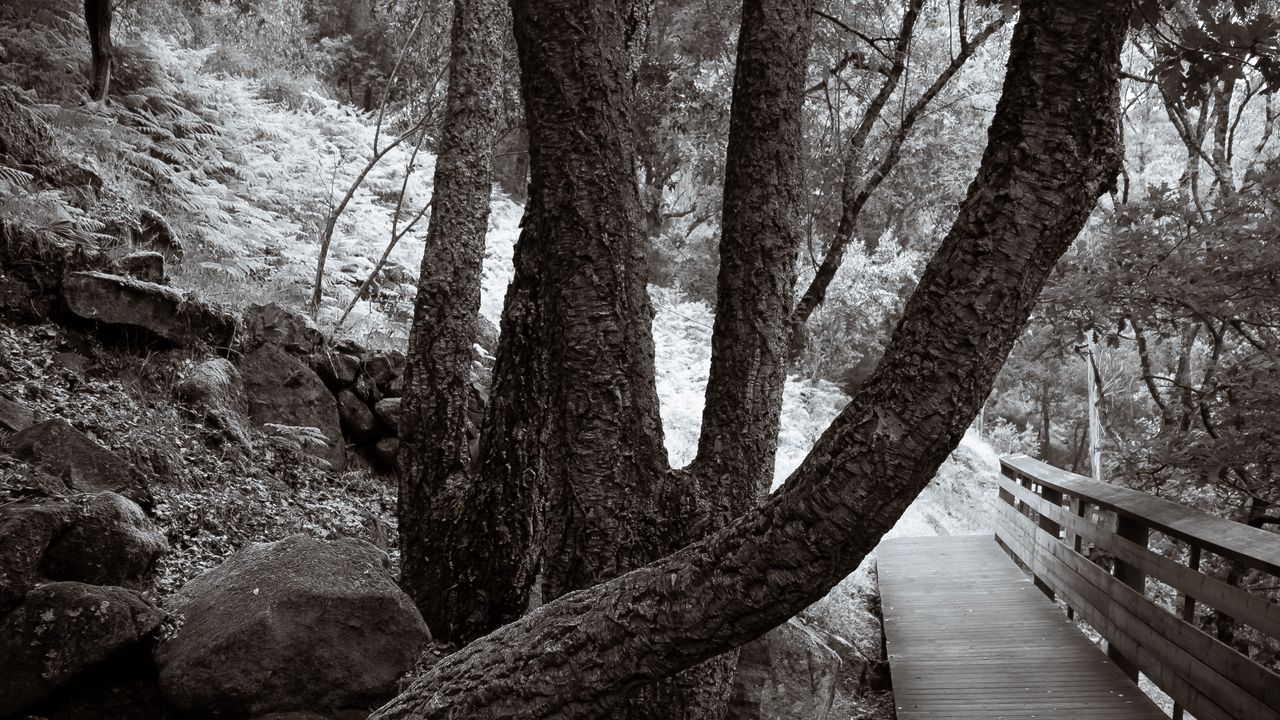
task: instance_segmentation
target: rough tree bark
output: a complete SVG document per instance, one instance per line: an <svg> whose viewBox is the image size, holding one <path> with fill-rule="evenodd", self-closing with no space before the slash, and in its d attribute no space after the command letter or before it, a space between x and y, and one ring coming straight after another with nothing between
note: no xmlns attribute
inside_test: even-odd
<svg viewBox="0 0 1280 720"><path fill-rule="evenodd" d="M783 489L724 529L673 554L613 580L560 598L442 660L374 718L588 718L605 713L637 688L751 640L818 599L859 563L928 481L975 416L1009 350L1022 331L1050 270L1086 221L1097 197L1112 184L1120 163L1118 108L1119 55L1128 23L1129 6L1101 0L1025 0L1013 41L1003 96L997 108L982 164L954 225L929 264L877 368ZM592 52L553 41L551 80L562 80L567 61L589 71ZM608 93L558 98L562 102L581 102L588 112L609 112ZM516 23L526 25L542 8L519 8ZM591 193L593 175L589 174L572 189ZM569 148L543 146L540 151L562 154ZM548 222L543 203L535 221Z"/></svg>
<svg viewBox="0 0 1280 720"><path fill-rule="evenodd" d="M464 602L474 584L485 585L511 571L509 545L520 541L484 526L486 518L476 513L476 486L469 481L471 460L467 432L466 394L469 387L475 320L479 309L483 252L490 206L492 146L500 102L502 42L505 8L501 0L455 0L446 117L436 168L432 215L424 255L410 336L401 424L399 511L402 584L422 612L436 638L457 640L460 627L487 627L490 620L484 603ZM438 560L450 553L467 554L471 564L456 568Z"/></svg>
<svg viewBox="0 0 1280 720"><path fill-rule="evenodd" d="M112 55L111 28L113 14L110 0L84 0L84 12L91 50L90 99L101 102L107 99L112 73Z"/></svg>

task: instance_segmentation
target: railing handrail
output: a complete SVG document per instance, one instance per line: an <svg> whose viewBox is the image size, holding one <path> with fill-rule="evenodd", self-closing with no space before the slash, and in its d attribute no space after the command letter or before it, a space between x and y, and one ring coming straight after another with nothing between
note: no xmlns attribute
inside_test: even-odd
<svg viewBox="0 0 1280 720"><path fill-rule="evenodd" d="M1021 453L1001 457L1001 464L1005 474L1022 478L1076 497L1141 523L1150 528L1261 571L1280 577L1280 534L1214 516L1172 501L1113 484L1097 482L1086 477L1055 467Z"/></svg>

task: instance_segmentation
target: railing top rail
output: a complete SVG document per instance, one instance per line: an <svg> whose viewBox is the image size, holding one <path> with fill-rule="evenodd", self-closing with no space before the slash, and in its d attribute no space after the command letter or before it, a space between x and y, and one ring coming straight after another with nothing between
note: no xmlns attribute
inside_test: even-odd
<svg viewBox="0 0 1280 720"><path fill-rule="evenodd" d="M1149 527L1225 557L1280 577L1280 534L1210 515L1169 500L1153 496L1121 486L1098 482L1053 466L1022 454L1014 454L1001 457L1001 465L1006 475L1027 479L1042 485L1085 500L1144 524Z"/></svg>

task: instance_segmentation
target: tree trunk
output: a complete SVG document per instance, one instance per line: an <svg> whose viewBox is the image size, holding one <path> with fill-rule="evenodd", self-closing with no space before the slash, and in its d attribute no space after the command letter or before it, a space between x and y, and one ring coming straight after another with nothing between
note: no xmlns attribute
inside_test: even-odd
<svg viewBox="0 0 1280 720"><path fill-rule="evenodd" d="M110 0L84 0L84 11L91 50L90 99L101 102L107 99L112 73L112 55L111 28L113 13Z"/></svg>
<svg viewBox="0 0 1280 720"><path fill-rule="evenodd" d="M731 110L711 364L697 457L689 467L671 475L661 511L666 525L661 554L677 549L723 527L759 502L772 483L785 378L788 323L794 296L796 255L801 244L803 223L803 97L811 32L811 0L747 0L743 5ZM730 653L702 664L670 682L647 687L628 707L628 717L695 720L723 718L738 654Z"/></svg>
<svg viewBox="0 0 1280 720"><path fill-rule="evenodd" d="M486 487L510 489L514 516L507 523L530 535L519 572L493 581L516 584L500 617L513 620L529 607L613 577L657 557L656 497L668 468L654 377L654 355L640 204L635 182L630 112L632 99L632 34L639 5L623 0L611 2L513 0L512 4L530 138L531 183L523 230L515 251L515 275L506 300L489 413L480 443L481 471Z"/></svg>
<svg viewBox="0 0 1280 720"><path fill-rule="evenodd" d="M719 532L636 571L559 599L445 658L374 718L589 718L605 713L638 687L682 670L759 636L818 599L858 565L933 475L978 411L1005 357L1020 334L1053 265L1084 224L1097 197L1112 184L1120 163L1118 112L1119 59L1129 17L1129 6L1098 0L1025 0L1012 46L1004 92L996 111L982 165L953 227L926 269L876 370L781 491ZM535 131L536 163L564 168L564 156L602 140L576 117L609 117L622 107L606 82L595 95L578 95L583 79L598 73L606 7L576 19L572 28L554 26L554 12L516 2L525 66L543 60L545 82L573 93L560 99L584 103L572 114L579 130L571 146L544 144L557 138L545 128ZM536 213L526 233L546 230L556 203L545 168L535 183ZM607 168L578 166L577 182L559 186L584 202L595 199ZM634 191L609 197L578 223L606 222L620 207L635 212ZM624 296L590 306L599 313L579 322L615 317ZM513 291L533 298L552 291L525 276ZM505 328L536 321L537 304L525 301L531 316L508 311ZM552 91L526 75L526 96L543 104ZM602 240L578 234L579 253L589 263ZM545 279L566 287L582 283L574 266L558 268L568 274ZM533 28L547 31L540 52L530 53ZM598 476L600 458L586 457L582 469ZM527 382L553 382L541 365ZM546 411L566 411L572 423L574 405L562 404ZM537 234L536 242L555 245L559 237ZM512 446L528 448L528 440L511 433ZM618 392L634 391L629 381Z"/></svg>
<svg viewBox="0 0 1280 720"><path fill-rule="evenodd" d="M435 175L432 215L422 265L408 352L401 423L399 515L402 585L418 606L436 638L448 641L473 638L494 627L492 604L485 592L513 571L511 549L528 541L517 534L492 531L482 500L486 489L471 481L466 404L480 295L485 236L490 206L492 149L500 102L503 15L507 11L500 0L455 0L446 116ZM467 564L440 562L456 556L466 556Z"/></svg>

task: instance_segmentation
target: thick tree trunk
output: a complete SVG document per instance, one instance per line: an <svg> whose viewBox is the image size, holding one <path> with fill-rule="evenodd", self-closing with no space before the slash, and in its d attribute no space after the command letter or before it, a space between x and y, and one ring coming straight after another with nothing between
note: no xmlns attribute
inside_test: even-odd
<svg viewBox="0 0 1280 720"><path fill-rule="evenodd" d="M982 165L952 229L929 264L877 369L781 491L716 534L612 581L569 594L445 658L374 718L585 718L599 716L637 688L759 636L813 602L854 569L928 481L975 416L1009 350L1022 331L1050 270L1086 221L1096 199L1112 183L1121 158L1118 136L1119 55L1128 23L1129 6L1100 0L1025 0L1013 43L1003 97L998 105ZM556 33L557 51L545 59L551 82L563 83L593 69L594 44L560 44ZM596 105L607 94L580 98L589 113L614 112L619 105ZM519 7L517 23L529 29L539 8ZM589 194L599 178L592 173L571 188ZM537 229L549 204L544 177ZM578 237L585 255L600 241ZM596 21L579 23L579 32L596 30ZM564 76L565 62L576 62L574 73ZM593 139L579 134L577 148ZM599 306L611 311L619 300Z"/></svg>
<svg viewBox="0 0 1280 720"><path fill-rule="evenodd" d="M90 99L97 101L106 101L108 94L112 71L112 44L111 39L112 9L110 0L84 0L84 12L91 50Z"/></svg>
<svg viewBox="0 0 1280 720"><path fill-rule="evenodd" d="M527 608L636 568L657 556L657 496L668 467L654 377L654 355L640 206L633 169L634 147L631 131L632 71L631 39L640 5L626 0L614 2L513 0L512 4L530 137L531 185L522 234L515 252L515 275L507 296L489 414L481 442L481 471L486 486L522 489L519 524L533 530L510 602L500 615L514 620Z"/></svg>
<svg viewBox="0 0 1280 720"><path fill-rule="evenodd" d="M478 486L471 475L466 408L486 230L490 206L492 149L500 101L503 15L507 12L501 0L455 0L446 120L437 160L432 211L410 336L401 424L399 515L402 584L423 613L435 637L448 641L472 639L496 626L494 605L501 606L502 587L513 571L513 549L528 544L521 525L490 517L486 494L503 489Z"/></svg>

